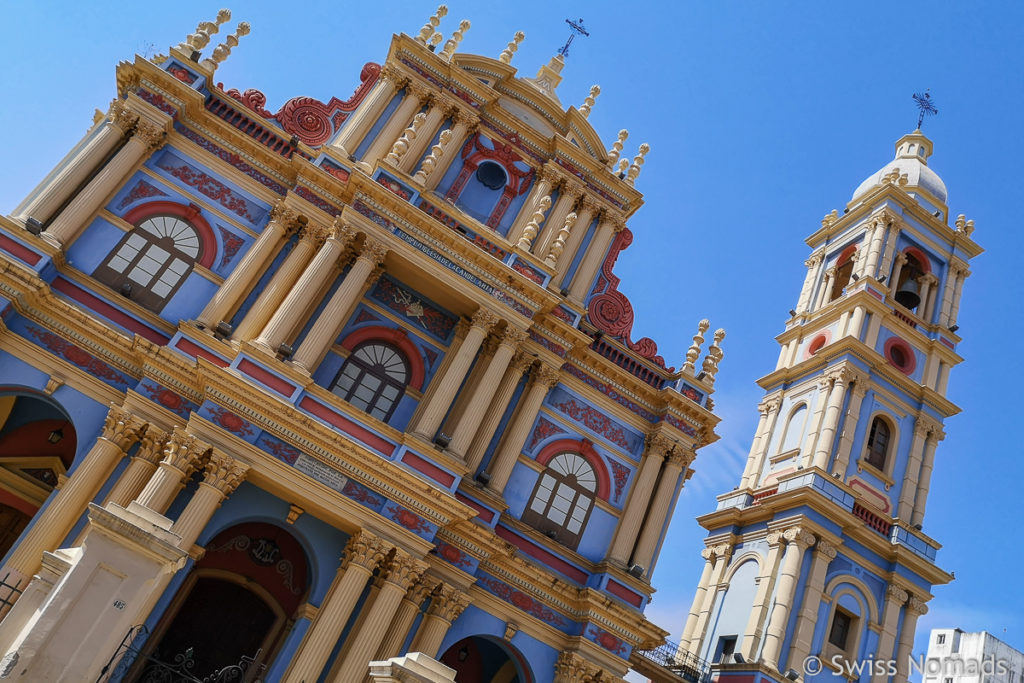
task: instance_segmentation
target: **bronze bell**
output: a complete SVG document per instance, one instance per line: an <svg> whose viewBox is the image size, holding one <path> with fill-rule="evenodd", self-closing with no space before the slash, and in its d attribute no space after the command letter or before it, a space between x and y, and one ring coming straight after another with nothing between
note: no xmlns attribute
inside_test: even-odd
<svg viewBox="0 0 1024 683"><path fill-rule="evenodd" d="M911 277L907 279L896 293L894 297L897 303L908 309L914 309L920 304L919 286L915 278Z"/></svg>

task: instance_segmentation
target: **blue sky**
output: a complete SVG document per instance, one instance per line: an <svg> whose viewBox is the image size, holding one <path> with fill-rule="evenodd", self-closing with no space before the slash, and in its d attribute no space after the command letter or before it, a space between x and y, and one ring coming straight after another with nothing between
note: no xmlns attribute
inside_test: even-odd
<svg viewBox="0 0 1024 683"><path fill-rule="evenodd" d="M652 336L670 365L679 365L701 317L728 331L715 396L722 440L701 451L679 505L654 581L659 588L648 614L678 637L700 572L701 530L693 518L714 508L714 496L736 486L756 423L760 392L754 381L774 368L783 320L797 301L808 250L803 242L830 209L842 209L857 184L892 158L894 142L917 124L911 94L929 87L941 112L923 127L936 145L930 165L949 187L950 211L976 220L975 239L988 251L972 262L959 318L963 364L953 370L948 395L964 412L946 422L947 437L938 450L925 531L944 544L938 563L958 576L952 585L938 588L918 631L919 650L933 626L989 631L1017 648L1024 648L1019 565L1023 562L1018 497L1024 469L1019 437L1008 428L1020 420L1022 372L1020 282L1011 276L1024 252L1018 209L1023 138L1020 132L1023 4L931 2L700 2L642 3L531 1L485 5L455 0L441 28L447 36L464 17L472 21L460 51L497 56L518 29L527 35L512 64L531 77L569 36L563 19L583 17L592 36L574 42L558 91L564 104L580 105L593 83L603 88L589 119L609 146L620 128L631 130L625 153L648 141L652 148L637 184L647 200L629 224L636 238L615 269L637 313L632 337ZM0 211L9 212L89 127L94 108L105 109L114 94L114 65L136 53L163 52L217 12L219 4L184 0L174 3L3 3L0 7L8 65L0 73L0 137ZM296 6L250 2L234 8L233 22L248 20L253 28L216 75L228 87L261 89L272 112L293 95L348 98L366 61L382 61L393 32L415 33L436 7L427 2L353 3L308 1Z"/></svg>

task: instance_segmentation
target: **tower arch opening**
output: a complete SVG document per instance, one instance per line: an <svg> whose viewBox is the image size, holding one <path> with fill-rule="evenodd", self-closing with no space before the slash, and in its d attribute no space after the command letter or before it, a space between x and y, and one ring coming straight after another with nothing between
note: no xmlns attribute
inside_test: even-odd
<svg viewBox="0 0 1024 683"><path fill-rule="evenodd" d="M534 683L535 679L524 657L515 647L508 643L489 636L476 635L464 638L451 645L440 657L441 662L456 671L456 680L460 683Z"/></svg>

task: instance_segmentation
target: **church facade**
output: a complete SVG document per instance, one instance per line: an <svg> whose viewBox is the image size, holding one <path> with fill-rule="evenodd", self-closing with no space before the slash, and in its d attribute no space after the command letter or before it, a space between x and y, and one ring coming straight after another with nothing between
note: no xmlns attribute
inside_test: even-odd
<svg viewBox="0 0 1024 683"><path fill-rule="evenodd" d="M0 600L0 679L138 681L184 654L197 677L242 661L249 681L363 681L370 662L419 651L457 670L459 682L619 681L638 652L660 646L668 633L643 617L667 524L700 447L716 440L712 395L724 334L703 321L678 369L666 365L652 339L631 339L633 314L612 267L634 237L626 224L643 202L635 186L648 147L626 156L626 131L608 148L587 121L598 88L578 106L563 106L556 91L564 61L559 55L529 79L511 65L521 33L495 58L457 53L466 21L445 38L439 31L443 7L414 35L395 35L385 60L364 66L356 92L348 100L295 97L272 113L262 92L215 86L214 71L250 29L245 23L208 51L227 11L163 55L117 65L117 99L52 172L0 225L0 514L3 518ZM851 329L889 330L890 317L864 269L856 308L810 307L793 323L772 391L807 380L828 359L854 373ZM921 356L931 426L953 409L941 396L945 374L957 358L944 337L905 330L907 358ZM942 579L927 558L931 542L907 525L891 548L865 531L864 548L898 554L910 582ZM812 317L837 340L800 365ZM814 531L836 544L841 532L817 519L799 525L798 541ZM769 498L756 507L726 504L715 519L775 509ZM829 244L858 218L844 217L818 235ZM888 372L885 405L898 404L902 377ZM892 442L909 442L913 417L894 421ZM890 263L903 243L892 238L869 264ZM947 238L935 219L921 220L937 241ZM742 525L714 545L739 543ZM774 476L791 484L809 472ZM751 489L770 484L751 473Z"/></svg>
<svg viewBox="0 0 1024 683"><path fill-rule="evenodd" d="M679 661L709 662L721 682L848 679L869 683L906 683L918 617L926 613L932 587L953 577L935 564L939 544L926 532L925 513L938 444L944 437L943 420L959 411L946 395L949 372L959 362L957 317L970 259L982 252L972 238L974 223L963 215L950 219L945 184L928 165L934 145L919 129L897 141L895 158L867 179L855 191L842 214L832 210L806 242L811 250L802 290L778 340L781 348L776 368L758 382L766 393L759 407L760 419L738 487L718 497L717 509L698 519L707 532L704 566L676 656Z"/></svg>

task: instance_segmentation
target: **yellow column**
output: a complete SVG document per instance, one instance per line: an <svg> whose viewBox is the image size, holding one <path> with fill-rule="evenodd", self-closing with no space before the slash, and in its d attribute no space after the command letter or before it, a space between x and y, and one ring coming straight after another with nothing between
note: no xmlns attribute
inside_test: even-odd
<svg viewBox="0 0 1024 683"><path fill-rule="evenodd" d="M517 411L507 428L503 440L499 445L489 467L490 478L487 488L501 496L518 459L543 400L550 389L559 382L559 371L542 364L535 369L532 384L528 387Z"/></svg>
<svg viewBox="0 0 1024 683"><path fill-rule="evenodd" d="M606 214L599 223L569 287L569 299L578 306L582 306L584 300L587 295L598 271L605 259L613 238L626 227L624 223Z"/></svg>
<svg viewBox="0 0 1024 683"><path fill-rule="evenodd" d="M334 679L334 683L361 683L367 677L368 665L409 586L416 582L428 567L427 563L413 557L403 550L396 548L392 557L380 582L380 589L371 605L363 608L367 610L360 630L350 635L351 643Z"/></svg>
<svg viewBox="0 0 1024 683"><path fill-rule="evenodd" d="M465 412L458 421L447 451L457 458L463 458L480 426L486 412L518 346L526 337L526 332L509 324L482 377L473 390Z"/></svg>
<svg viewBox="0 0 1024 683"><path fill-rule="evenodd" d="M894 263L890 279L889 279L888 284L890 291L895 294L901 272L903 267L907 261L907 257L905 253L899 252L894 257Z"/></svg>
<svg viewBox="0 0 1024 683"><path fill-rule="evenodd" d="M884 216L879 216L872 219L873 225L871 232L870 241L863 275L868 277L877 278L877 268L885 235L887 223Z"/></svg>
<svg viewBox="0 0 1024 683"><path fill-rule="evenodd" d="M165 129L155 124L139 120L132 135L120 150L93 178L86 186L47 227L42 236L56 246L62 246L70 243L85 226L86 222L93 216L107 198L116 188L134 169L136 165L164 143Z"/></svg>
<svg viewBox="0 0 1024 683"><path fill-rule="evenodd" d="M289 293L315 253L323 244L329 232L323 227L307 224L303 227L298 241L232 334L232 338L241 341L247 341L258 335Z"/></svg>
<svg viewBox="0 0 1024 683"><path fill-rule="evenodd" d="M897 585L891 583L887 588L881 624L882 629L879 635L878 644L875 656L875 661L889 660L893 659L897 625L901 609L908 599L909 593ZM886 670L876 671L872 677L872 683L887 683L889 676ZM907 662L897 662L897 667L905 666Z"/></svg>
<svg viewBox="0 0 1024 683"><path fill-rule="evenodd" d="M688 651L706 595L716 560L715 548L706 548L701 551L701 556L706 560L698 584L691 607L680 638L679 651L680 656Z"/></svg>
<svg viewBox="0 0 1024 683"><path fill-rule="evenodd" d="M729 562L733 548L730 544L721 544L711 549L716 558L713 571L709 579L695 624L692 631L689 643L689 652L695 655L700 651L707 627L710 614L713 607L719 590L723 588L722 584Z"/></svg>
<svg viewBox="0 0 1024 683"><path fill-rule="evenodd" d="M537 181L523 205L518 215L512 224L506 236L509 243L516 244L523 233L523 229L529 221L543 197L550 197L553 187L560 181L561 175L551 167L546 165L537 171Z"/></svg>
<svg viewBox="0 0 1024 683"><path fill-rule="evenodd" d="M177 427L164 445L163 457L157 469L135 501L141 505L161 514L165 512L178 492L207 458L211 450L209 445Z"/></svg>
<svg viewBox="0 0 1024 683"><path fill-rule="evenodd" d="M755 659L755 655L763 637L765 624L777 576L782 547L782 532L773 532L768 534L767 539L769 550L767 555L760 564L756 593L740 647L738 651L751 661Z"/></svg>
<svg viewBox="0 0 1024 683"><path fill-rule="evenodd" d="M424 192L430 191L436 188L468 138L475 130L479 123L479 118L476 114L458 109L453 115L452 138L444 148L442 155L437 159L434 167L428 176L424 184Z"/></svg>
<svg viewBox="0 0 1024 683"><path fill-rule="evenodd" d="M951 262L948 268L943 289L942 302L938 323L940 326L947 327L950 325L950 316L952 308L954 291L963 267L960 263L955 262Z"/></svg>
<svg viewBox="0 0 1024 683"><path fill-rule="evenodd" d="M812 253L810 258L805 261L807 272L796 309L795 309L798 314L806 312L809 310L811 294L813 290L813 285L817 278L818 268L823 261L824 255L822 252Z"/></svg>
<svg viewBox="0 0 1024 683"><path fill-rule="evenodd" d="M849 405L845 415L843 429L837 449L836 457L832 469L832 473L844 476L848 466L856 430L859 421L861 405L868 389L866 381L858 378L853 383L850 389L852 393Z"/></svg>
<svg viewBox="0 0 1024 683"><path fill-rule="evenodd" d="M832 452L832 448L846 392L846 386L856 378L850 370L843 368L829 374L834 381L828 400L813 459L813 466L827 471L829 458Z"/></svg>
<svg viewBox="0 0 1024 683"><path fill-rule="evenodd" d="M768 424L769 416L778 409L779 399L762 402L758 407L760 416L745 468L741 478L740 488L745 489L749 487L757 480L760 470L757 466L759 462L759 456L763 452L765 439L768 434Z"/></svg>
<svg viewBox="0 0 1024 683"><path fill-rule="evenodd" d="M294 361L303 371L310 372L317 366L350 317L352 309L371 275L378 265L382 264L388 251L386 244L375 239L367 237L358 256L340 285L322 311L295 354Z"/></svg>
<svg viewBox="0 0 1024 683"><path fill-rule="evenodd" d="M140 438L140 445L126 468L112 488L103 504L113 503L123 507L136 498L151 477L163 455L163 451L168 437L166 433L150 424Z"/></svg>
<svg viewBox="0 0 1024 683"><path fill-rule="evenodd" d="M818 378L818 395L814 412L811 416L810 428L805 437L798 460L798 464L803 465L809 464L818 438L831 386L833 380L829 375Z"/></svg>
<svg viewBox="0 0 1024 683"><path fill-rule="evenodd" d="M451 625L461 614L470 603L470 597L461 591L446 584L442 584L435 592L422 625L409 651L422 652L431 658L436 658L441 644Z"/></svg>
<svg viewBox="0 0 1024 683"><path fill-rule="evenodd" d="M413 431L422 438L430 441L439 427L489 330L499 321L498 316L481 306L471 318L470 328L443 375L437 379L438 385L421 414Z"/></svg>
<svg viewBox="0 0 1024 683"><path fill-rule="evenodd" d="M779 670L778 660L790 612L792 608L804 551L815 542L815 536L799 528L793 528L784 532L786 547L777 584L776 596L765 635L761 658L769 668Z"/></svg>
<svg viewBox="0 0 1024 683"><path fill-rule="evenodd" d="M844 336L850 336L859 339L865 317L866 317L866 309L861 305L857 305L854 309L849 323L846 328Z"/></svg>
<svg viewBox="0 0 1024 683"><path fill-rule="evenodd" d="M424 101L428 100L432 93L427 88L415 83L407 85L405 96L391 117L373 141L363 156L359 165L365 170L371 170L378 160L385 156L391 148L403 130L409 125L415 114L419 112Z"/></svg>
<svg viewBox="0 0 1024 683"><path fill-rule="evenodd" d="M838 269L834 266L825 270L825 276L821 288L819 289L814 310L818 310L826 304L831 293L834 280Z"/></svg>
<svg viewBox="0 0 1024 683"><path fill-rule="evenodd" d="M695 458L695 453L683 451L678 445L665 459L655 496L644 522L634 555L634 562L645 568L646 575L650 575L655 554L666 520L672 500L680 483L679 475Z"/></svg>
<svg viewBox="0 0 1024 683"><path fill-rule="evenodd" d="M957 324L959 307L962 293L962 289L966 278L971 274L969 270L964 267L958 274L953 295L953 299L949 316L949 322L950 326Z"/></svg>
<svg viewBox="0 0 1024 683"><path fill-rule="evenodd" d="M778 419L781 402L780 398L768 400L766 405L768 410L768 421L764 433L758 446L758 452L754 462L752 464L746 484L747 488L756 488L759 484L764 462L771 446L772 437Z"/></svg>
<svg viewBox="0 0 1024 683"><path fill-rule="evenodd" d="M543 259L548 254L551 243L560 229L565 225L567 217L583 194L583 189L580 184L572 181L564 181L558 199L545 220L542 232L533 242L532 253Z"/></svg>
<svg viewBox="0 0 1024 683"><path fill-rule="evenodd" d="M811 567L795 629L795 633L788 660L788 668L800 669L804 660L810 653L815 625L823 594L828 566L837 554L836 548L824 540L819 540L815 548Z"/></svg>
<svg viewBox="0 0 1024 683"><path fill-rule="evenodd" d="M339 571L310 628L303 639L283 679L283 683L308 683L318 679L352 612L371 574L394 546L369 532L362 530L350 538Z"/></svg>
<svg viewBox="0 0 1024 683"><path fill-rule="evenodd" d="M880 268L880 274L887 274L890 270L892 260L895 256L896 242L901 230L895 223L890 224L889 235L883 251Z"/></svg>
<svg viewBox="0 0 1024 683"><path fill-rule="evenodd" d="M892 679L892 683L906 683L909 671L908 660L912 653L917 621L921 615L927 614L928 610L927 605L915 596L911 595L905 609L903 622L898 643L896 658L897 664L897 672Z"/></svg>
<svg viewBox="0 0 1024 683"><path fill-rule="evenodd" d="M666 454L674 447L674 442L660 433L648 435L646 447L640 470L632 486L627 504L621 517L609 553L609 558L623 566L627 566L637 541L644 516L655 488L655 484Z"/></svg>
<svg viewBox="0 0 1024 683"><path fill-rule="evenodd" d="M5 574L10 573L9 583L31 577L40 567L43 552L55 550L69 532L85 509L88 502L93 499L126 451L145 430L145 423L121 407L111 405L100 436L62 488L54 493L54 498L37 517L32 527L12 552L3 570Z"/></svg>
<svg viewBox="0 0 1024 683"><path fill-rule="evenodd" d="M579 207L578 216L575 226L571 232L562 252L558 255L555 266L556 273L563 273L571 263L599 208L598 203L588 195L584 194ZM555 285L549 285L552 289Z"/></svg>
<svg viewBox="0 0 1024 683"><path fill-rule="evenodd" d="M466 463L471 476L480 464L499 424L524 373L534 361L533 357L525 353L521 352L513 358L501 379L497 389L477 430L467 454Z"/></svg>
<svg viewBox="0 0 1024 683"><path fill-rule="evenodd" d="M270 214L270 219L261 234L216 293L197 318L197 322L206 327L211 327L228 318L230 313L262 274L275 253L279 250L282 240L286 234L298 226L298 216L296 212L279 202Z"/></svg>
<svg viewBox="0 0 1024 683"><path fill-rule="evenodd" d="M401 158L399 162L399 169L406 173L411 175L412 171L417 165L432 141L440 126L445 120L450 105L440 97L431 102L426 118L419 127L416 138L409 143L409 148Z"/></svg>
<svg viewBox="0 0 1024 683"><path fill-rule="evenodd" d="M907 464L900 493L897 511L897 517L901 520L910 523L914 507L915 497L917 492L925 441L930 429L929 425L922 416L915 421L913 439L908 455Z"/></svg>
<svg viewBox="0 0 1024 683"><path fill-rule="evenodd" d="M361 105L350 116L345 122L339 136L331 146L340 148L345 158L353 153L369 130L399 89L408 81L391 64L385 64L381 70L378 81L373 87Z"/></svg>
<svg viewBox="0 0 1024 683"><path fill-rule="evenodd" d="M421 579L410 587L403 598L387 632L377 650L374 661L382 661L403 654L401 649L417 616L424 601L437 585L437 578L431 579L425 575Z"/></svg>
<svg viewBox="0 0 1024 683"><path fill-rule="evenodd" d="M15 218L23 221L30 217L44 224L68 197L69 193L81 185L100 163L132 129L139 117L130 111L122 100L114 100L111 104L107 117L101 128L73 158L69 159L18 213Z"/></svg>
<svg viewBox="0 0 1024 683"><path fill-rule="evenodd" d="M930 486L930 480L933 468L935 451L939 440L945 437L938 425L932 425L926 440L923 460L919 480L917 484L911 522L915 527L922 524L925 513L927 497Z"/></svg>
<svg viewBox="0 0 1024 683"><path fill-rule="evenodd" d="M924 283L922 286L922 299L924 303L924 311L922 317L926 324L932 324L934 318L935 306L938 295L938 279L933 273L929 273L924 276Z"/></svg>
<svg viewBox="0 0 1024 683"><path fill-rule="evenodd" d="M183 511L172 527L171 531L181 537L180 546L183 550L189 550L221 504L245 479L249 466L214 449L205 468L204 479Z"/></svg>
<svg viewBox="0 0 1024 683"><path fill-rule="evenodd" d="M260 334L255 343L273 352L290 337L308 305L328 282L338 267L338 262L348 244L355 236L350 227L337 220L324 243Z"/></svg>

